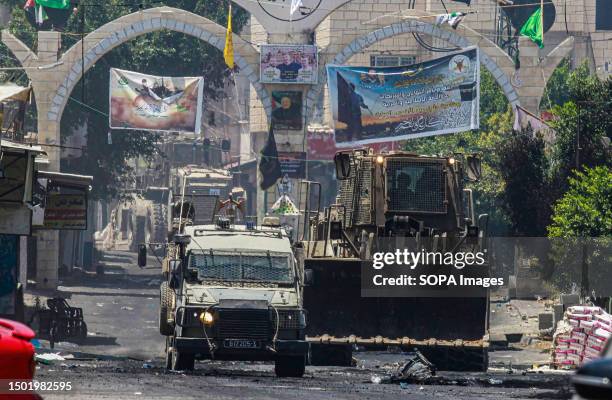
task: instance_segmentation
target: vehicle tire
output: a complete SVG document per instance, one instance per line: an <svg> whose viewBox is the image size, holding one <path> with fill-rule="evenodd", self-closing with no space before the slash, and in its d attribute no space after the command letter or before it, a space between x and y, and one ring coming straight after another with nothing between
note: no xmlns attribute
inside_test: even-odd
<svg viewBox="0 0 612 400"><path fill-rule="evenodd" d="M303 355L296 356L278 356L275 362L275 372L276 376L281 377L301 377L305 374L306 357Z"/></svg>
<svg viewBox="0 0 612 400"><path fill-rule="evenodd" d="M174 333L174 327L168 323L168 319L169 313L172 309L172 302L174 293L172 289L168 287L168 282L163 282L160 286L160 303L159 326L160 335L169 336Z"/></svg>
<svg viewBox="0 0 612 400"><path fill-rule="evenodd" d="M171 343L172 345L171 339L172 341L171 337L166 337L165 359L165 366L166 370L171 370L172 368L173 359L172 354L173 353Z"/></svg>
<svg viewBox="0 0 612 400"><path fill-rule="evenodd" d="M190 371L194 370L195 360L195 355L188 353L183 353L173 350L172 353L172 358L171 362L172 366L172 370L177 371Z"/></svg>

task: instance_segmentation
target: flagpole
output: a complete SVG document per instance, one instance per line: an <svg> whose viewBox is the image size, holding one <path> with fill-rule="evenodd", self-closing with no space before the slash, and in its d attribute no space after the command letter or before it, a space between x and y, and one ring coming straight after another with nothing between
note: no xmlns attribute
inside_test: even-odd
<svg viewBox="0 0 612 400"><path fill-rule="evenodd" d="M541 0L541 12L540 14L542 30L542 45L544 45L544 0Z"/></svg>

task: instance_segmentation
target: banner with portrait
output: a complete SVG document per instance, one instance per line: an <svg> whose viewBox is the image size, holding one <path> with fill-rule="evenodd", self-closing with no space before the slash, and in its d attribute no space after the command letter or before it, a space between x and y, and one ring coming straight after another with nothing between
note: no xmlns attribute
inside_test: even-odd
<svg viewBox="0 0 612 400"><path fill-rule="evenodd" d="M260 77L261 83L279 83L316 84L318 71L317 48L315 45L262 45L260 56Z"/></svg>
<svg viewBox="0 0 612 400"><path fill-rule="evenodd" d="M301 130L303 127L302 100L302 91L272 91L272 125L275 130Z"/></svg>
<svg viewBox="0 0 612 400"><path fill-rule="evenodd" d="M113 129L128 129L158 131L185 132L200 133L203 96L203 77L165 77L149 75L111 68L110 72L109 111L109 126Z"/></svg>
<svg viewBox="0 0 612 400"><path fill-rule="evenodd" d="M392 140L400 140L467 131L479 128L479 96L480 68L478 48L472 47L459 52L452 53L440 58L408 66L390 67L360 67L328 65L327 70L331 104L335 130L335 140L338 147L351 147L357 144L377 143Z"/></svg>

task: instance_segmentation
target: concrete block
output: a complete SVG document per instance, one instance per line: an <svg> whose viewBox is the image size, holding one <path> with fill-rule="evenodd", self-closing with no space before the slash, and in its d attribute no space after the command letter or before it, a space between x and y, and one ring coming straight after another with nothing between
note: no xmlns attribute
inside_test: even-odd
<svg viewBox="0 0 612 400"><path fill-rule="evenodd" d="M563 305L561 304L556 304L554 305L553 306L553 323L555 330L557 326L557 325L563 318L564 311L563 309Z"/></svg>
<svg viewBox="0 0 612 400"><path fill-rule="evenodd" d="M538 326L539 330L544 330L553 328L554 325L553 320L553 314L551 313L540 313L538 316Z"/></svg>
<svg viewBox="0 0 612 400"><path fill-rule="evenodd" d="M580 303L580 298L578 294L561 294L560 300L562 307L563 305L563 310L567 310L568 307L581 304Z"/></svg>

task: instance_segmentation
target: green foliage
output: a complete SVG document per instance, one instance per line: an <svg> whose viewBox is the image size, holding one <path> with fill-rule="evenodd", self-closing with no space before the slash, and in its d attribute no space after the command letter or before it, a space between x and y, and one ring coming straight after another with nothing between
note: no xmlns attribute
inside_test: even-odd
<svg viewBox="0 0 612 400"><path fill-rule="evenodd" d="M566 58L561 61L549 79L545 88L544 94L542 97L539 108L542 110L548 110L555 106L560 106L566 103L570 98L568 83L571 73L570 60Z"/></svg>
<svg viewBox="0 0 612 400"><path fill-rule="evenodd" d="M574 177L569 177L569 189L555 205L551 224L548 228L549 235L555 237L583 237L612 236L612 168L603 166L592 168L586 168L584 172L577 172Z"/></svg>
<svg viewBox="0 0 612 400"><path fill-rule="evenodd" d="M547 178L548 162L544 150L544 143L541 137L533 134L532 130L528 128L518 132L514 132L505 140L498 143L496 150L499 156L496 166L504 183L504 187L501 194L502 206L509 217L511 224L511 233L520 236L543 236L545 232L545 227L550 215L548 197L548 183Z"/></svg>
<svg viewBox="0 0 612 400"><path fill-rule="evenodd" d="M86 124L88 135L87 148L83 157L77 160L63 160L62 170L94 175L93 197L112 197L118 194L117 189L133 178L133 171L126 162L129 158L141 157L150 161L158 152L155 144L158 139L157 135L141 131L117 132L112 134L112 145L107 144L108 124L108 74L111 67L126 69L149 74L169 76L205 76L205 97L214 99L222 95L221 87L229 74L220 50L198 39L184 34L164 30L143 35L114 49L102 57L85 75L84 80L76 86L67 105L61 121L61 137L63 143L77 128ZM78 8L78 12L70 17L62 35L62 48L66 50L79 41L82 31L86 34L119 17L139 10L140 5L145 8L167 6L183 9L208 18L222 25L226 25L229 0L176 0L162 1L142 0L126 7L126 0L110 0L102 2L89 2ZM12 20L9 29L33 49L36 45L36 31L25 18L22 0L0 0L0 2L13 6ZM235 6L233 16L234 31L239 32L249 18L244 10ZM5 47L1 54L14 59ZM27 84L27 77L21 76L20 84ZM15 62L3 57L4 62Z"/></svg>
<svg viewBox="0 0 612 400"><path fill-rule="evenodd" d="M594 167L600 165L611 166L612 154L606 138L612 138L612 78L603 81L590 73L585 63L570 73L567 83L568 96L570 100L562 105L553 107L553 114L558 118L550 123L556 131L556 140L551 157L554 178L559 186L565 190L567 186L567 180L577 165L581 167ZM577 158L576 145L578 141L578 134L580 145L579 159Z"/></svg>

